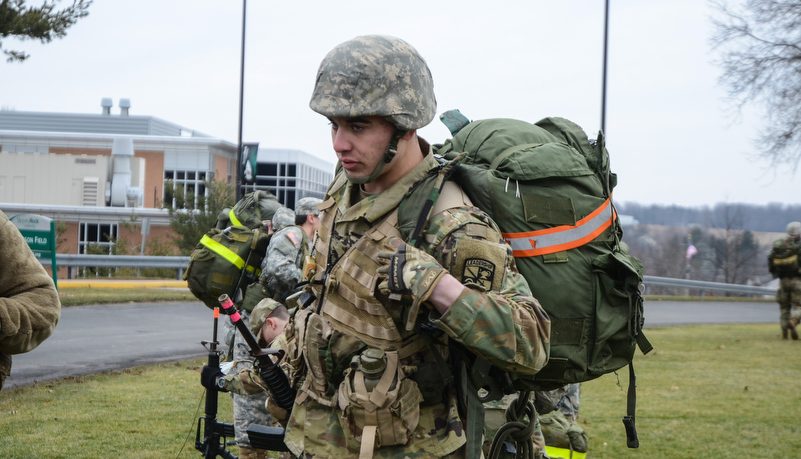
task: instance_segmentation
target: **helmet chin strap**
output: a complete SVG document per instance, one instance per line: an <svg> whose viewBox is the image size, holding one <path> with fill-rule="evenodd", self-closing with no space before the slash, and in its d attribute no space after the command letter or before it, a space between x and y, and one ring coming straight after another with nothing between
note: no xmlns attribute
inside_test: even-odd
<svg viewBox="0 0 801 459"><path fill-rule="evenodd" d="M346 173L348 179L351 183L360 184L371 183L382 173L384 168L396 155L399 141L405 133L403 130L396 129L390 141L382 160L378 164L373 172L368 177L352 177Z"/></svg>

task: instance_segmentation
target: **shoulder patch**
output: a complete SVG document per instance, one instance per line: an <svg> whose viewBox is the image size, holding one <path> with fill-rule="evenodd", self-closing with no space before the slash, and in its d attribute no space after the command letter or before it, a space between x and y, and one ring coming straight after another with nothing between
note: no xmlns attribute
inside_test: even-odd
<svg viewBox="0 0 801 459"><path fill-rule="evenodd" d="M485 241L462 237L457 241L455 266L451 273L464 284L477 286L485 291L501 291L506 267L506 251L502 246Z"/></svg>
<svg viewBox="0 0 801 459"><path fill-rule="evenodd" d="M287 231L286 235L295 246L299 245L301 241L299 239L292 231Z"/></svg>
<svg viewBox="0 0 801 459"><path fill-rule="evenodd" d="M464 284L471 283L477 285L487 291L492 290L492 283L495 276L496 267L495 264L485 259L475 258L465 259L462 278L460 281Z"/></svg>

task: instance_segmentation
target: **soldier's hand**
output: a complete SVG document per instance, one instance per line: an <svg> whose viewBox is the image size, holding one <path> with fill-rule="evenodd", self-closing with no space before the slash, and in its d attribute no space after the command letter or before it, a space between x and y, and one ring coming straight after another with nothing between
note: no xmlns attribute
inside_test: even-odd
<svg viewBox="0 0 801 459"><path fill-rule="evenodd" d="M440 265L434 257L423 251L407 244L398 238L393 237L388 240L389 247L396 249L392 252L388 251L379 252L378 257L383 266L378 269L378 274L387 277L378 286L380 291L394 300L400 300L402 296L410 296L413 301L413 310L417 310L420 303L424 302L430 297L432 292L439 281L448 271Z"/></svg>
<svg viewBox="0 0 801 459"><path fill-rule="evenodd" d="M219 367L212 367L207 365L203 367L201 374L201 385L209 390L214 389L220 392L227 392L224 386L225 377Z"/></svg>

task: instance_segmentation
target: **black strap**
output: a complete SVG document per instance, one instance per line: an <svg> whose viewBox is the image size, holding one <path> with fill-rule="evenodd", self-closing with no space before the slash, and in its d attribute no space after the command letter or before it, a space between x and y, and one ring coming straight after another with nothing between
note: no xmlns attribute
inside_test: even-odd
<svg viewBox="0 0 801 459"><path fill-rule="evenodd" d="M630 448L639 448L639 442L636 430L635 423L636 399L636 377L633 366L633 361L629 365L629 384L627 398L627 414L622 420L625 426L627 441L627 446Z"/></svg>

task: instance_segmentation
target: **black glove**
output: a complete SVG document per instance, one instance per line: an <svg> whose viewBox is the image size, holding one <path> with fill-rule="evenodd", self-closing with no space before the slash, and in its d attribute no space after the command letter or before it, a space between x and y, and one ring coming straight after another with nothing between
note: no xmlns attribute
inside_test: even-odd
<svg viewBox="0 0 801 459"><path fill-rule="evenodd" d="M201 372L201 385L209 390L215 389L219 392L227 392L224 386L225 380L225 376L218 367L212 367L205 365Z"/></svg>

